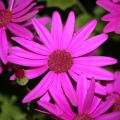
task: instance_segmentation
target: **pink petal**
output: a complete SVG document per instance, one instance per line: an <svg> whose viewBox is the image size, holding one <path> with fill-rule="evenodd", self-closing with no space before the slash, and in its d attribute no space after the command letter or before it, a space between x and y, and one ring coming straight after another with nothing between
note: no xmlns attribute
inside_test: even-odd
<svg viewBox="0 0 120 120"><path fill-rule="evenodd" d="M75 89L72 84L70 80L70 79L66 73L65 74L61 74L62 76L61 82L63 90L68 98L72 105L77 106L78 103L77 100ZM67 87L66 88L66 86L67 86ZM68 90L69 90L69 91L68 92Z"/></svg>
<svg viewBox="0 0 120 120"><path fill-rule="evenodd" d="M21 45L31 51L42 55L49 55L50 54L49 50L45 47L33 41L29 41L23 38L17 37L12 37L13 40Z"/></svg>
<svg viewBox="0 0 120 120"><path fill-rule="evenodd" d="M83 74L81 74L78 79L77 84L76 93L78 100L78 112L81 113L83 112L83 107L85 99L87 93L88 87L88 82L87 81L89 80L87 80L85 75Z"/></svg>
<svg viewBox="0 0 120 120"><path fill-rule="evenodd" d="M115 72L115 73L114 77L115 75L115 80L113 84L114 86L114 91L118 92L119 94L120 92L120 71Z"/></svg>
<svg viewBox="0 0 120 120"><path fill-rule="evenodd" d="M17 36L24 37L22 38L30 39L31 40L34 36L33 35L29 30L22 26L14 23L9 23L9 25L7 26L10 31Z"/></svg>
<svg viewBox="0 0 120 120"><path fill-rule="evenodd" d="M58 12L54 12L52 18L51 32L52 38L53 36L54 44L54 45L56 49L60 49L62 44L61 45L62 40L61 42L62 36L62 22L61 17Z"/></svg>
<svg viewBox="0 0 120 120"><path fill-rule="evenodd" d="M65 113L69 116L73 117L74 115L74 114L66 98L65 97L65 96L62 91L58 90L60 89L56 89L52 87L50 88L50 92L57 105L61 108L64 112Z"/></svg>
<svg viewBox="0 0 120 120"><path fill-rule="evenodd" d="M100 115L104 113L111 108L114 103L114 97L112 96L108 96L106 100L106 101L101 102L99 106L97 108L91 115L94 117L100 116Z"/></svg>
<svg viewBox="0 0 120 120"><path fill-rule="evenodd" d="M95 80L96 79L92 78L90 85L87 91L87 93L85 99L83 108L83 112L87 113L89 109L92 104L94 96L95 90Z"/></svg>
<svg viewBox="0 0 120 120"><path fill-rule="evenodd" d="M101 102L101 98L94 96L91 106L90 105L88 113L91 114L94 112L100 103Z"/></svg>
<svg viewBox="0 0 120 120"><path fill-rule="evenodd" d="M77 48L79 47L77 46L81 46L86 39L88 38L95 28L97 23L97 22L95 19L89 22L81 28L77 34L73 39L68 47L69 51L71 48L73 50Z"/></svg>
<svg viewBox="0 0 120 120"><path fill-rule="evenodd" d="M75 64L87 65L98 66L105 66L115 64L117 63L117 60L113 58L109 57L99 56L90 56L86 57L83 57L75 58L74 61Z"/></svg>
<svg viewBox="0 0 120 120"><path fill-rule="evenodd" d="M0 3L0 7L1 9L5 9L5 6L3 2L1 0Z"/></svg>
<svg viewBox="0 0 120 120"><path fill-rule="evenodd" d="M90 78L94 77L95 79L102 80L114 80L114 78L113 73L109 71L102 68L91 66L80 65L78 66L77 64L75 67L74 65L71 69L78 74L80 74L82 72L86 74L88 78Z"/></svg>
<svg viewBox="0 0 120 120"><path fill-rule="evenodd" d="M30 9L36 5L36 3L33 3L26 8L18 13L14 14L13 14L12 18L14 19L20 17L30 11Z"/></svg>
<svg viewBox="0 0 120 120"><path fill-rule="evenodd" d="M9 9L11 11L12 11L15 1L16 0L9 0L8 10Z"/></svg>
<svg viewBox="0 0 120 120"><path fill-rule="evenodd" d="M102 95L106 95L107 93L106 87L101 85L99 82L94 83L96 84L95 87L96 88L95 91L96 93Z"/></svg>
<svg viewBox="0 0 120 120"><path fill-rule="evenodd" d="M72 39L73 34L75 27L75 16L73 11L71 11L68 16L67 20L65 24L65 26L63 30L63 33L62 37L63 35L62 39L63 43L62 42L62 47L63 49L67 48L70 43Z"/></svg>
<svg viewBox="0 0 120 120"><path fill-rule="evenodd" d="M42 18L38 18L38 19L40 22L41 23L44 25L48 24L50 21L50 17L44 16L40 17ZM60 28L59 27L59 29L60 29Z"/></svg>
<svg viewBox="0 0 120 120"><path fill-rule="evenodd" d="M51 102L50 101L51 99L49 93L47 92L46 94L41 97L39 101Z"/></svg>
<svg viewBox="0 0 120 120"><path fill-rule="evenodd" d="M35 17L32 21L35 28L39 36L47 47L52 51L54 48L54 46L53 39L51 35L47 29L47 28L44 27L39 21L39 19L38 21Z"/></svg>
<svg viewBox="0 0 120 120"><path fill-rule="evenodd" d="M40 81L36 87L32 89L32 91L27 94L23 99L22 102L25 103L29 102L39 97L40 97L45 93L46 93L53 80L54 74L53 72L48 72L50 73L46 73L48 74Z"/></svg>
<svg viewBox="0 0 120 120"><path fill-rule="evenodd" d="M12 55L20 57L29 59L33 60L37 60L44 59L45 60L46 59L47 61L48 57L46 56L40 55L26 50L19 47L11 47L9 50L9 54Z"/></svg>
<svg viewBox="0 0 120 120"><path fill-rule="evenodd" d="M12 12L15 13L16 13L22 10L26 7L31 3L34 1L32 0L28 0L23 2L22 0L20 4L17 5L19 6L17 6L14 8L13 8Z"/></svg>
<svg viewBox="0 0 120 120"><path fill-rule="evenodd" d="M39 105L51 113L56 116L59 115L57 113L57 109L55 105L49 102L43 101L38 100L40 101L37 102L38 104Z"/></svg>
<svg viewBox="0 0 120 120"><path fill-rule="evenodd" d="M89 53L96 49L108 39L108 35L106 34L99 34L101 35L97 35L89 39L83 43L80 47L76 48L77 49L71 52L73 53L71 53L73 57L76 57L81 56L85 54Z"/></svg>
<svg viewBox="0 0 120 120"><path fill-rule="evenodd" d="M96 4L102 7L106 10L110 12L118 12L120 10L120 6L116 4L115 4L109 0L97 0Z"/></svg>
<svg viewBox="0 0 120 120"><path fill-rule="evenodd" d="M120 112L111 112L113 113L108 113L100 116L95 119L97 120L120 120Z"/></svg>
<svg viewBox="0 0 120 120"><path fill-rule="evenodd" d="M8 46L9 48L8 43L8 42L6 34L5 28L1 27L3 28L0 28L0 57L4 64L6 64L8 60L7 61L8 50Z"/></svg>
<svg viewBox="0 0 120 120"><path fill-rule="evenodd" d="M114 13L110 13L106 15L105 14L102 18L103 21L114 21L116 19L120 19L120 12L116 12Z"/></svg>
<svg viewBox="0 0 120 120"><path fill-rule="evenodd" d="M23 22L35 16L38 12L38 10L34 10L18 18L12 18L12 20L10 21L15 22Z"/></svg>
<svg viewBox="0 0 120 120"><path fill-rule="evenodd" d="M18 57L13 55L9 55L8 57L8 61L15 64L25 66L32 67L36 67L40 66L47 65L47 60L33 60L20 57Z"/></svg>

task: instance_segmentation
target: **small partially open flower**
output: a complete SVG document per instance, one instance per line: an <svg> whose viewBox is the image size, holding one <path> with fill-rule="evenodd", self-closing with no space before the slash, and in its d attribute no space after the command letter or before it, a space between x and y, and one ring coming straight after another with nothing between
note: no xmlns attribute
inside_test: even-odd
<svg viewBox="0 0 120 120"><path fill-rule="evenodd" d="M14 68L16 80L19 85L24 86L28 83L28 80L23 69L19 66L15 66Z"/></svg>

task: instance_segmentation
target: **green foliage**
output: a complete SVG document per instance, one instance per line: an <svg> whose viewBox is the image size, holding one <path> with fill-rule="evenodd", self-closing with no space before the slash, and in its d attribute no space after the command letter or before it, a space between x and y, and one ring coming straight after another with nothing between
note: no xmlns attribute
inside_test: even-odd
<svg viewBox="0 0 120 120"><path fill-rule="evenodd" d="M47 7L57 7L63 10L64 10L76 4L77 4L76 0L47 0Z"/></svg>
<svg viewBox="0 0 120 120"><path fill-rule="evenodd" d="M77 17L76 21L76 25L78 29L79 28L81 27L91 20L92 20L92 17L88 14L81 14Z"/></svg>
<svg viewBox="0 0 120 120"><path fill-rule="evenodd" d="M0 105L1 103L0 107L1 111L0 116L0 120L25 120L26 115L24 115L26 114L22 112L19 107L15 105L16 98L14 95L12 98L5 96L4 96L0 94Z"/></svg>

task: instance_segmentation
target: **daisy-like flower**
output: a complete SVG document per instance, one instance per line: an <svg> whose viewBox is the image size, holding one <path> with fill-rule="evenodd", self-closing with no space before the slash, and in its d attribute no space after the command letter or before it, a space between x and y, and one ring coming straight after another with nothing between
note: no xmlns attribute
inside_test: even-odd
<svg viewBox="0 0 120 120"><path fill-rule="evenodd" d="M120 19L120 4L117 4L109 0L97 0L96 4L97 2L97 6L98 5L102 7L109 12L109 13L101 18L103 21L108 21L109 22L105 27L103 31L106 33L111 32L115 32L116 34L120 34L120 21L119 23Z"/></svg>
<svg viewBox="0 0 120 120"><path fill-rule="evenodd" d="M94 95L95 89L95 82L94 78L88 88L87 83L86 85L87 80L85 76L83 75L81 75L80 78L82 80L78 81L76 92L76 97L78 101L78 105L76 108L77 109L76 112L74 110L75 108L72 108L65 96L59 89L55 88L50 88L51 94L55 102L56 103L49 102L51 101L40 100L38 101L38 105L42 107L48 111L44 111L37 109L36 110L43 113L50 114L51 114L57 118L63 120L115 120L119 120L120 116L120 112L116 112L106 113L108 109L112 107L114 100L113 96L108 96L105 101L101 101L103 100L99 98ZM72 100L72 97L71 98Z"/></svg>
<svg viewBox="0 0 120 120"><path fill-rule="evenodd" d="M38 13L38 11L39 7L36 6L36 2L33 1L35 0L25 0L27 1L21 0L8 0L8 7L6 8L2 0L0 0L0 58L5 65L7 62L7 57L9 45L8 40L6 33L7 29L8 30L12 33L17 36L19 36L23 37L27 39L31 39L33 38L33 34L27 29L23 26L21 25L25 22L31 18Z"/></svg>
<svg viewBox="0 0 120 120"><path fill-rule="evenodd" d="M91 38L88 38L91 33L94 29L98 21L94 20L93 20L80 29L77 33L74 33L75 23L75 17L74 12L70 12L69 14L66 22L64 28L62 27L62 23L61 18L58 12L54 12L53 15L52 19L51 32L47 31L49 30L43 26L38 20L34 18L33 20L33 24L39 36L44 44L42 45L37 42L31 41L26 41L24 38L18 37L11 38L22 46L28 50L18 47L12 47L10 50L9 62L19 65L25 66L28 67L32 67L32 69L30 70L26 70L26 75L28 79L32 79L37 77L44 73L46 73L45 77L41 80L35 88L29 93L25 97L23 100L23 103L29 102L43 95L48 91L50 86L55 85L61 86L66 94L68 98L74 97L71 101L72 104L75 105L77 104L76 96L75 95L75 91L71 82L70 79L74 79L77 83L78 79L77 75L83 73L87 74L87 78L89 78L93 77L98 80L113 80L113 73L110 72L100 67L104 66L114 64L117 62L114 58L99 56L87 56L89 55L87 54L96 49L103 43L107 40L108 36L104 34L97 35Z"/></svg>
<svg viewBox="0 0 120 120"><path fill-rule="evenodd" d="M118 72L115 72L115 78L114 82L113 82L109 84L107 84L107 89L109 94L114 94L114 104L113 111L120 111L120 71L116 71Z"/></svg>

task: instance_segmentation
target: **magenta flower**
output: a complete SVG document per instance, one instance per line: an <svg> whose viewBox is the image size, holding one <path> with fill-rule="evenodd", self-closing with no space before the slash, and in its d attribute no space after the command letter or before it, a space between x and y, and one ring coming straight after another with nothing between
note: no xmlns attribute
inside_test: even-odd
<svg viewBox="0 0 120 120"><path fill-rule="evenodd" d="M107 84L107 89L109 94L114 94L114 104L113 111L120 111L120 71L116 71L118 72L115 72L115 81L109 84Z"/></svg>
<svg viewBox="0 0 120 120"><path fill-rule="evenodd" d="M36 7L36 2L33 2L33 0L25 0L27 1L21 0L8 0L8 8L5 8L5 7L4 3L0 0L0 52L1 50L0 54L0 58L5 65L7 62L7 57L9 45L6 33L7 29L12 33L17 36L19 36L23 37L27 39L31 39L33 38L33 34L27 29L24 27L23 27L21 23L23 23L27 21L27 20L31 18L38 13L38 8L40 7Z"/></svg>
<svg viewBox="0 0 120 120"><path fill-rule="evenodd" d="M26 49L25 49L18 47L12 47L10 50L9 62L19 65L25 66L28 67L32 67L32 69L28 70L25 71L28 78L28 79L32 79L37 77L44 73L46 73L45 77L41 80L35 88L23 99L23 103L29 102L43 95L49 90L50 86L58 85L58 86L62 87L68 98L74 97L73 98L71 102L74 106L78 103L77 102L74 89L70 79L74 79L77 83L78 79L78 77L77 76L82 73L86 74L87 78L89 78L93 77L98 80L113 80L113 73L110 72L100 67L104 66L114 64L117 62L115 59L109 57L97 56L84 56L87 54L98 48L99 46L107 40L108 36L104 34L97 35L91 38L88 38L91 33L94 29L98 21L94 20L93 20L88 23L83 27L76 33L74 33L75 23L75 19L74 12L70 12L67 20L65 24L64 28L62 28L62 23L61 18L58 12L54 12L53 15L52 19L51 32L48 31L37 19L33 19L33 23L36 30L39 36L44 44L42 45L37 42L31 41L27 41L23 38L19 37L13 37L12 39L18 43Z"/></svg>
<svg viewBox="0 0 120 120"><path fill-rule="evenodd" d="M78 101L77 112L74 111L74 108L72 108L65 96L61 90L57 88L50 88L51 94L55 102L56 103L49 102L51 101L44 100L40 100L38 101L38 105L42 107L48 111L44 111L37 109L36 109L37 111L48 114L52 114L54 116L59 119L66 120L115 120L119 120L120 116L120 112L116 112L106 113L105 115L105 111L106 112L112 107L114 100L113 96L108 96L105 101L103 101L99 98L94 95L95 89L95 82L93 79L90 85L88 86L86 77L83 74L82 76L81 74L80 79L77 84L77 87L75 95ZM72 100L72 97L71 98Z"/></svg>
<svg viewBox="0 0 120 120"><path fill-rule="evenodd" d="M104 21L108 21L109 22L105 27L103 31L106 33L111 32L115 32L116 34L120 34L120 21L119 23L120 19L120 5L118 4L116 4L109 0L99 0L97 1L97 5L98 5L102 7L109 12L111 12L106 15L102 17L103 22Z"/></svg>

